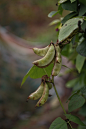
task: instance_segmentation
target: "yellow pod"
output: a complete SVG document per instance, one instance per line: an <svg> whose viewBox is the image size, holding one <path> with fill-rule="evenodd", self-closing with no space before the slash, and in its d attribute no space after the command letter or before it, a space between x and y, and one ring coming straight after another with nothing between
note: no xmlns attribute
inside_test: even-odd
<svg viewBox="0 0 86 129"><path fill-rule="evenodd" d="M38 102L37 103L35 107L37 107L41 106L47 101L49 94L49 88L46 82L44 85L44 90L42 96Z"/></svg>
<svg viewBox="0 0 86 129"><path fill-rule="evenodd" d="M42 58L33 62L33 64L39 67L45 67L49 65L52 61L55 55L55 51L54 44L52 43L49 48L45 56Z"/></svg>
<svg viewBox="0 0 86 129"><path fill-rule="evenodd" d="M29 95L27 99L28 101L28 99L35 100L39 99L42 95L44 88L44 86L43 81L36 91Z"/></svg>
<svg viewBox="0 0 86 129"><path fill-rule="evenodd" d="M34 53L38 55L39 56L45 56L49 48L49 44L47 47L43 48L33 48Z"/></svg>

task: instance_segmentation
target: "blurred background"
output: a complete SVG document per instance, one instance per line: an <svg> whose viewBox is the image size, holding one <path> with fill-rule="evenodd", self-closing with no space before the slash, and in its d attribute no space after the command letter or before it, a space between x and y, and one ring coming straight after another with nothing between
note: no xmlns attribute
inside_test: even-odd
<svg viewBox="0 0 86 129"><path fill-rule="evenodd" d="M55 44L57 40L57 34L56 27L54 26L49 26L49 23L54 19L59 19L61 15L57 14L58 15L51 19L47 16L49 12L53 10L57 10L58 7L56 6L57 0L52 1L48 0L44 1L40 0L8 0L3 0L1 1L0 2L0 129L48 129L52 121L59 116L63 116L63 112L56 97L53 87L50 91L51 96L52 95L45 104L45 105L39 108L35 108L35 103L36 105L37 101L30 100L26 104L26 100L30 93L34 92L37 89L41 82L41 79L32 79L28 77L28 78L22 87L20 88L22 80L25 75L29 69L33 66L32 63L35 60L39 58L39 57L35 55L30 47L43 47L47 45L51 42L51 39ZM66 98L70 95L71 91L65 87L66 82L72 77L68 75L67 73L67 75L59 77L55 77L55 81L56 87L63 103L66 110L67 112L67 107ZM63 64L69 66L67 67L72 67L72 64L68 62L66 58L64 56L63 59ZM65 73L66 68L62 67L61 73ZM67 12L64 12L63 15L66 15Z"/></svg>

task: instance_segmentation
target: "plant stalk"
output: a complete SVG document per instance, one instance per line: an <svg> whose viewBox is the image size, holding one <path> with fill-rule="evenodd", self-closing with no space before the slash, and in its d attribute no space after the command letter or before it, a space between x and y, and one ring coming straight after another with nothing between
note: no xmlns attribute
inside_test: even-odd
<svg viewBox="0 0 86 129"><path fill-rule="evenodd" d="M66 114L66 112L62 103L57 91L54 83L54 77L53 75L52 80L54 88L56 94L60 104L65 114Z"/></svg>

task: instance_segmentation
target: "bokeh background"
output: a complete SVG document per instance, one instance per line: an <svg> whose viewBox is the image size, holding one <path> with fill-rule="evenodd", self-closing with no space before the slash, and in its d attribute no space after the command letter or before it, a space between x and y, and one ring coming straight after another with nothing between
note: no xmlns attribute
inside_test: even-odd
<svg viewBox="0 0 86 129"><path fill-rule="evenodd" d="M28 78L22 87L21 88L21 83L23 78L29 69L33 66L32 62L40 57L36 56L30 48L35 46L38 47L43 47L47 45L51 42L51 39L55 44L57 40L57 30L56 26L49 26L49 23L54 19L58 19L62 16L58 15L51 19L47 16L49 12L53 10L57 10L58 7L56 6L57 0L52 1L48 0L45 1L41 0L3 0L1 1L0 2L0 129L48 129L52 121L59 116L63 116L63 112L59 104L58 100L53 89L53 87L50 91L51 96L52 95L48 100L43 107L37 108L35 108L36 101L29 100L26 104L26 100L30 93L35 91L40 84L41 83L41 79L32 79L28 77ZM55 77L55 81L56 87L63 103L66 110L67 112L67 107L66 98L70 95L71 91L71 90L66 88L65 85L67 81L72 77L67 74L65 75L65 71L67 68L62 67L61 74L60 77ZM63 59L63 64L69 66L67 67L72 67L72 65L64 56ZM64 16L68 12L64 12L63 15ZM64 75L65 76L61 76L63 73Z"/></svg>

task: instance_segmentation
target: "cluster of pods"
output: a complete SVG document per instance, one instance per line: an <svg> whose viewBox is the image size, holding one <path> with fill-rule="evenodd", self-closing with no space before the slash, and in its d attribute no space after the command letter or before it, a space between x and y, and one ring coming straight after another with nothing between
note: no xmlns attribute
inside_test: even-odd
<svg viewBox="0 0 86 129"><path fill-rule="evenodd" d="M31 100L37 100L38 99L40 100L37 103L35 107L39 107L39 106L42 106L47 100L49 95L49 91L52 88L52 84L48 82L48 76L47 75L45 75L42 77L40 86L38 88L36 91L29 95L27 99L28 102L28 99L31 99ZM40 99L39 98L40 98Z"/></svg>
<svg viewBox="0 0 86 129"><path fill-rule="evenodd" d="M61 49L58 44L55 44L51 42L50 45L46 46L48 47L42 48L33 48L34 53L40 56L44 56L42 58L33 62L33 64L37 66L38 67L42 68L46 67L52 63L53 62L54 62L54 66L52 70L52 76L57 76L59 73L61 69L62 62L61 55ZM39 99L39 100L36 105L36 107L42 106L47 100L49 95L49 89L53 88L52 87L52 84L49 82L48 77L47 75L44 75L41 80L42 80L41 83L41 84L36 91L29 95L27 99L27 100L30 99L35 100Z"/></svg>
<svg viewBox="0 0 86 129"><path fill-rule="evenodd" d="M62 62L61 55L61 49L58 44L53 45L55 44L51 42L50 45L46 46L48 47L42 48L33 48L34 53L40 56L42 56L44 57L40 59L33 62L33 64L37 66L38 67L43 68L48 66L49 64L50 66L50 63L54 62L54 66L52 72L52 76L57 76L59 73L61 69Z"/></svg>

